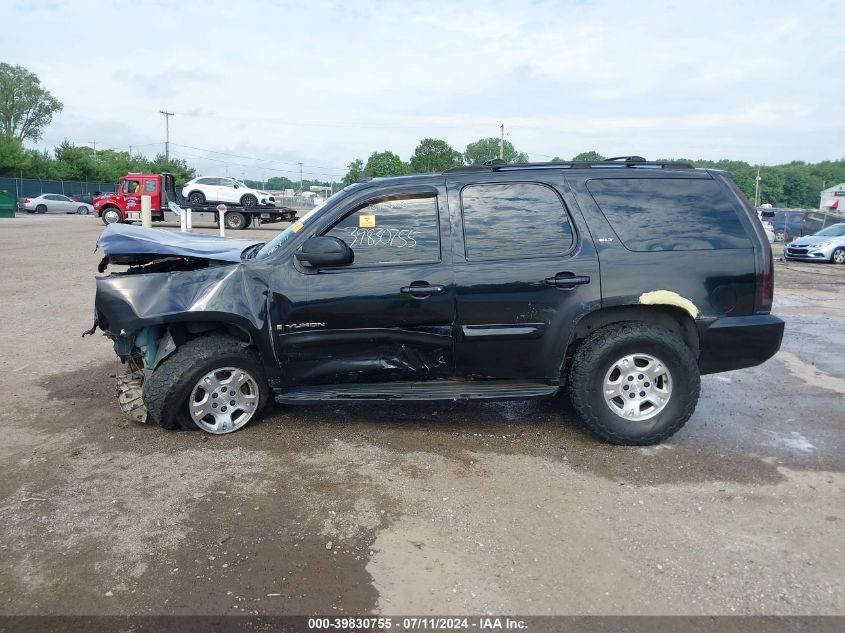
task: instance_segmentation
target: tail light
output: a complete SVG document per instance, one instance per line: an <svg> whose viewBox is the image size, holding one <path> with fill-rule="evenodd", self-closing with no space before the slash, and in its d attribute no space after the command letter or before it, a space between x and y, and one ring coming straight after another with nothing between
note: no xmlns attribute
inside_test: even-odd
<svg viewBox="0 0 845 633"><path fill-rule="evenodd" d="M769 313L772 307L774 287L774 274L773 259L771 249L768 244L765 244L763 256L763 263L761 271L757 274L756 285L755 308L755 313Z"/></svg>
<svg viewBox="0 0 845 633"><path fill-rule="evenodd" d="M32 201L30 199L25 197L24 199L23 197L23 203L26 204Z"/></svg>

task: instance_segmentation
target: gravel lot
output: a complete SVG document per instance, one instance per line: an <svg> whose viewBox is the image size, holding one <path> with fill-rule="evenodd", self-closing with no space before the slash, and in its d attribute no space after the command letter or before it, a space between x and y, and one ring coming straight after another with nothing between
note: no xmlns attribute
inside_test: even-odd
<svg viewBox="0 0 845 633"><path fill-rule="evenodd" d="M683 431L663 446L636 449L609 446L591 438L575 419L563 399L483 404L356 404L277 409L237 434L220 437L137 426L123 419L113 395L113 376L119 368L109 342L101 336L79 338L91 324L97 256L92 249L103 224L89 216L23 216L0 220L0 339L4 366L0 418L0 614L428 614L845 614L845 266L776 263L776 313L788 320L783 352L761 367L703 378L699 408ZM280 224L236 234L269 240Z"/></svg>

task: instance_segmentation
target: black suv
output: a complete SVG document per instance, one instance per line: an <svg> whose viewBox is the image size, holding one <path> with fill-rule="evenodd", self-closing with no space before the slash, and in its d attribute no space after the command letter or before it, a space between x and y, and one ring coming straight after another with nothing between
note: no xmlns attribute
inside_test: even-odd
<svg viewBox="0 0 845 633"><path fill-rule="evenodd" d="M130 267L97 279L96 323L113 342L128 371L118 379L120 405L130 417L169 429L197 427L214 434L233 432L258 416L271 399L284 404L370 400L524 399L554 396L565 384L577 412L595 434L612 443L642 445L660 442L679 430L691 415L699 397L700 375L758 365L775 354L781 344L784 322L771 314L773 271L771 250L757 215L726 172L633 158L598 162L505 164L498 161L434 174L378 179L351 185L265 243L111 224L97 242L104 252L100 273L111 263Z"/></svg>

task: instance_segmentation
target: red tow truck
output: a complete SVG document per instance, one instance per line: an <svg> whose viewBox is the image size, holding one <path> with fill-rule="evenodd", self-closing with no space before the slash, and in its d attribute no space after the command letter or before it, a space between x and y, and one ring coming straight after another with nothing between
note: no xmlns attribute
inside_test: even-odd
<svg viewBox="0 0 845 633"><path fill-rule="evenodd" d="M174 175L167 173L156 174L130 173L120 178L118 192L104 194L94 198L93 205L97 214L105 224L141 221L141 196L148 195L151 199L152 221L165 221L165 212L173 202L183 209L190 207L193 212L211 212L217 222L217 203L209 203L200 205L188 203L176 187ZM237 230L249 227L253 222L270 223L296 220L296 210L288 208L253 208L247 209L238 205L227 204L224 222L229 229Z"/></svg>

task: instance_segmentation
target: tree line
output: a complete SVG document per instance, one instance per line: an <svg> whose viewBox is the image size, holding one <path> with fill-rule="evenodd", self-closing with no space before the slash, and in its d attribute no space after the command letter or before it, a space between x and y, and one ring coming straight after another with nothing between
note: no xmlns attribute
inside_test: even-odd
<svg viewBox="0 0 845 633"><path fill-rule="evenodd" d="M0 176L5 176L51 180L71 180L101 182L116 182L120 177L130 172L149 173L159 173L166 172L175 174L177 183L184 183L196 175L195 171L185 160L170 158L168 161L162 153L151 159L143 155L131 155L126 151L104 150L96 151L91 147L74 145L66 140L50 152L24 148L19 141L0 135Z"/></svg>
<svg viewBox="0 0 845 633"><path fill-rule="evenodd" d="M116 150L101 150L75 145L66 140L51 152L25 148L24 141L38 141L54 114L61 111L63 104L41 85L37 76L23 67L0 63L0 176L31 178L114 182L128 172L172 172L180 184L194 177L197 172L184 160L157 155L153 159ZM443 139L427 138L421 140L407 162L391 151L374 152L366 161L359 158L350 162L341 185L348 185L364 177L396 176L405 174L438 172L464 165L475 165L500 156L508 163L528 162L528 154L518 151L510 141L490 137L471 142L461 153ZM808 163L797 161L760 168L759 203L768 203L778 207L815 208L819 202L819 193L824 188L845 182L845 157L839 160ZM719 161L674 159L689 162L696 166L727 170L750 201L754 202L757 167L746 162L724 159ZM260 184L268 189L299 189L300 182L277 177ZM594 150L575 155L572 160L603 160L603 156ZM309 180L301 183L304 190L313 185L330 186L329 182ZM551 162L563 162L556 155ZM254 186L260 183L253 180L247 182Z"/></svg>
<svg viewBox="0 0 845 633"><path fill-rule="evenodd" d="M438 172L464 165L476 165L499 157L499 139L493 138L481 139L469 144L464 152L457 151L442 139L427 138L421 140L408 160L404 161L392 151L375 152L365 161L357 159L350 163L342 184L347 185L367 177L395 176L413 173ZM768 203L775 207L800 208L818 208L821 189L845 182L845 158L837 160L814 163L795 161L785 164L760 166L759 204ZM716 161L697 159L675 158L658 160L692 163L695 167L718 169L729 172L738 186L753 204L755 198L755 182L758 167L745 162L726 159ZM528 162L527 154L517 151L513 144L506 140L503 149L504 160L509 163ZM571 157L573 161L601 161L607 157L591 149ZM561 157L555 156L548 162L565 162Z"/></svg>

